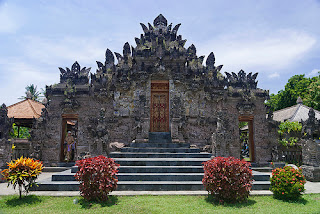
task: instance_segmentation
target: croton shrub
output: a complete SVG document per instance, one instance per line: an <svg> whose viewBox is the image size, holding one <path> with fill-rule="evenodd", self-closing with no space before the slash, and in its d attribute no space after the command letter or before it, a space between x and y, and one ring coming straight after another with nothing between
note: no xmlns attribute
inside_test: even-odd
<svg viewBox="0 0 320 214"><path fill-rule="evenodd" d="M252 186L252 177L253 179L252 171L250 168L251 164L243 160L237 159L233 157L217 157L206 162L202 163L204 167L204 176L202 181L205 188L210 194L214 196L221 202L230 202L243 201L247 200L250 191Z"/></svg>
<svg viewBox="0 0 320 214"><path fill-rule="evenodd" d="M118 180L117 175L120 164L116 164L114 160L110 158L106 158L105 156L99 156L97 157L89 158L77 161L75 166L78 166L78 170L75 176L76 180L80 182L80 193L85 199L89 201L93 200L102 201L106 201L108 198L108 194L117 188L117 184Z"/></svg>
<svg viewBox="0 0 320 214"><path fill-rule="evenodd" d="M282 168L277 168L272 171L271 184L270 189L273 193L275 198L284 199L298 199L300 196L303 191L304 193L304 184L306 183L306 179L302 173L302 169L294 169L293 167L289 166L285 166Z"/></svg>
<svg viewBox="0 0 320 214"><path fill-rule="evenodd" d="M43 165L41 161L21 156L21 158L14 160L9 163L8 164L8 169L4 169L1 173L3 175L3 179L7 181L8 183L8 187L10 184L13 185L14 190L15 189L17 185L19 189L19 194L20 198L24 187L26 193L28 193L29 189L35 184L35 181L40 173L41 173L43 169Z"/></svg>

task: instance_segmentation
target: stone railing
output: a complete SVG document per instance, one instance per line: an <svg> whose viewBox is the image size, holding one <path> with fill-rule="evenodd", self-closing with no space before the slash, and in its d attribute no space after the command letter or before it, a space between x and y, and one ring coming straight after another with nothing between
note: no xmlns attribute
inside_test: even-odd
<svg viewBox="0 0 320 214"><path fill-rule="evenodd" d="M27 140L29 139L13 139L12 142L15 146L14 150L13 151L12 158L13 160L21 157L21 156L25 157L29 157L30 155L30 149L31 143Z"/></svg>
<svg viewBox="0 0 320 214"><path fill-rule="evenodd" d="M280 146L279 149L279 156L280 160L285 162L294 164L298 165L302 165L302 151L301 147L297 146L290 147Z"/></svg>

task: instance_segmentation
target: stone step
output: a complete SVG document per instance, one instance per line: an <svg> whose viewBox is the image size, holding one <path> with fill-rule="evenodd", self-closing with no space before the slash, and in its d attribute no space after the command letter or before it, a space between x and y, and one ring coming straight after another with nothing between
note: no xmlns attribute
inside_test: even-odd
<svg viewBox="0 0 320 214"><path fill-rule="evenodd" d="M201 181L119 181L117 191L191 191L204 190L204 187ZM38 184L38 188L34 185L31 189L31 191L79 191L79 183L76 181L51 181L43 181ZM270 181L254 181L253 184L252 190L269 190L270 185Z"/></svg>
<svg viewBox="0 0 320 214"><path fill-rule="evenodd" d="M114 159L116 163L120 164L120 166L201 166L203 162L207 161L209 159L207 158L116 158Z"/></svg>
<svg viewBox="0 0 320 214"><path fill-rule="evenodd" d="M72 167L47 167L45 166L42 171L43 172L61 172L69 169Z"/></svg>
<svg viewBox="0 0 320 214"><path fill-rule="evenodd" d="M125 152L140 153L199 153L200 151L200 149L196 148L139 148L127 147L123 147L125 148L121 148L121 152Z"/></svg>
<svg viewBox="0 0 320 214"><path fill-rule="evenodd" d="M201 166L121 166L119 169L119 173L203 173L203 167ZM76 173L78 169L77 167L74 167L70 170L72 170L72 173Z"/></svg>
<svg viewBox="0 0 320 214"><path fill-rule="evenodd" d="M118 180L121 181L201 181L203 177L203 173L119 173L118 176ZM73 174L69 173L70 174L56 174L52 176L52 181L75 181L74 172Z"/></svg>
<svg viewBox="0 0 320 214"><path fill-rule="evenodd" d="M253 179L256 181L270 181L270 175L269 173L265 173L256 171L252 171L253 175Z"/></svg>
<svg viewBox="0 0 320 214"><path fill-rule="evenodd" d="M273 168L271 167L251 167L251 169L256 171L263 172L272 172Z"/></svg>
<svg viewBox="0 0 320 214"><path fill-rule="evenodd" d="M209 158L213 155L210 153L134 153L126 152L128 153L122 152L113 152L109 154L111 158Z"/></svg>
<svg viewBox="0 0 320 214"><path fill-rule="evenodd" d="M169 132L149 132L149 143L171 143L172 141L171 137L171 133Z"/></svg>
<svg viewBox="0 0 320 214"><path fill-rule="evenodd" d="M71 167L75 165L75 162L61 162L56 165L59 167Z"/></svg>
<svg viewBox="0 0 320 214"><path fill-rule="evenodd" d="M138 148L189 148L190 146L190 144L188 143L152 143L148 142L150 143L131 143L130 142L129 147Z"/></svg>
<svg viewBox="0 0 320 214"><path fill-rule="evenodd" d="M201 181L204 175L203 170L202 172L194 173L139 173L135 172L127 173L121 173L121 171L118 175L118 180L121 181ZM52 181L75 181L74 177L75 173L71 173L71 170L66 170L66 171L52 175ZM268 181L270 180L270 176L271 175L253 171L253 179L256 181Z"/></svg>

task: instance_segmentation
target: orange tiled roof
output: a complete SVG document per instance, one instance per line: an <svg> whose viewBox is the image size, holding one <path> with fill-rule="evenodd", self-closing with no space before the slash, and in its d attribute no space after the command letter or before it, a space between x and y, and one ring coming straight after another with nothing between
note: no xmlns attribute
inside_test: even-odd
<svg viewBox="0 0 320 214"><path fill-rule="evenodd" d="M27 100L24 100L15 104L11 105L7 107L8 113L8 117L11 118L13 117L17 119L27 119L38 118L41 116L42 108L46 107L41 103L40 102L29 99L25 99Z"/></svg>

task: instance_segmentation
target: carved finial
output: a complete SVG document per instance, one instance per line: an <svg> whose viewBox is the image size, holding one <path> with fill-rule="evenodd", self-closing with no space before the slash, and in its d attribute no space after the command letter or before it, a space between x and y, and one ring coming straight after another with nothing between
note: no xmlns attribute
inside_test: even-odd
<svg viewBox="0 0 320 214"><path fill-rule="evenodd" d="M5 103L3 103L0 108L2 109L6 109L6 107Z"/></svg>
<svg viewBox="0 0 320 214"><path fill-rule="evenodd" d="M187 50L188 57L191 57L192 58L196 56L196 48L193 43Z"/></svg>
<svg viewBox="0 0 320 214"><path fill-rule="evenodd" d="M152 25L149 23L148 22L149 30L152 31L154 29Z"/></svg>
<svg viewBox="0 0 320 214"><path fill-rule="evenodd" d="M172 32L173 34L177 34L177 32L181 24L182 23L178 24L173 28Z"/></svg>
<svg viewBox="0 0 320 214"><path fill-rule="evenodd" d="M127 41L124 45L123 50L123 56L127 56L131 55L131 53L130 46L128 42Z"/></svg>
<svg viewBox="0 0 320 214"><path fill-rule="evenodd" d="M300 96L297 98L297 99L296 103L299 104L303 104L303 101Z"/></svg>
<svg viewBox="0 0 320 214"><path fill-rule="evenodd" d="M145 34L146 33L148 32L148 28L142 23L140 23L141 26Z"/></svg>
<svg viewBox="0 0 320 214"><path fill-rule="evenodd" d="M167 21L165 17L161 14L157 16L154 21L153 24L155 27L162 26L167 26Z"/></svg>
<svg viewBox="0 0 320 214"><path fill-rule="evenodd" d="M42 104L45 105L49 102L48 101L46 97L44 97L42 101Z"/></svg>
<svg viewBox="0 0 320 214"><path fill-rule="evenodd" d="M27 99L31 99L32 97L32 95L30 91L27 91L26 93L26 97Z"/></svg>
<svg viewBox="0 0 320 214"><path fill-rule="evenodd" d="M113 53L115 54L118 61L119 62L123 60L123 57L121 56L122 55L116 52Z"/></svg>
<svg viewBox="0 0 320 214"><path fill-rule="evenodd" d="M309 119L310 120L314 120L315 118L315 112L313 108L310 108L308 113Z"/></svg>
<svg viewBox="0 0 320 214"><path fill-rule="evenodd" d="M71 71L77 74L80 72L80 66L78 62L77 61L72 65L71 70Z"/></svg>
<svg viewBox="0 0 320 214"><path fill-rule="evenodd" d="M208 67L212 67L213 69L215 62L215 57L213 52L211 52L207 58L206 62L206 66Z"/></svg>
<svg viewBox="0 0 320 214"><path fill-rule="evenodd" d="M105 63L108 64L114 64L114 56L110 49L107 49L105 55L106 59Z"/></svg>

